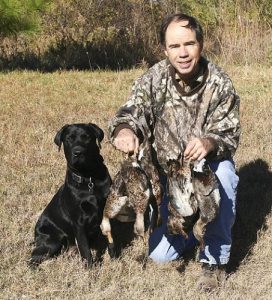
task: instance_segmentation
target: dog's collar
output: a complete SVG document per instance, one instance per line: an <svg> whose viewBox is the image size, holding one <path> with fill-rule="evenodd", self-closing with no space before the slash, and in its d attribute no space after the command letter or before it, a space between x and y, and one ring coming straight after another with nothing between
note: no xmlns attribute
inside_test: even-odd
<svg viewBox="0 0 272 300"><path fill-rule="evenodd" d="M71 175L72 179L76 182L80 184L87 184L89 189L90 193L92 193L94 188L94 184L91 177L84 177L76 174L70 170L68 168L68 170Z"/></svg>

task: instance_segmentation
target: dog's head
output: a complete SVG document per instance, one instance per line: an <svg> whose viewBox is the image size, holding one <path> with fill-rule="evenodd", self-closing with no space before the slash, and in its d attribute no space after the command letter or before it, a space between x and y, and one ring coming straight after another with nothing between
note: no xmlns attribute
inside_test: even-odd
<svg viewBox="0 0 272 300"><path fill-rule="evenodd" d="M65 156L69 165L76 169L87 168L99 158L100 146L100 142L104 139L104 134L103 130L93 123L85 124L77 124L65 125L57 132L54 141L60 150L63 143Z"/></svg>

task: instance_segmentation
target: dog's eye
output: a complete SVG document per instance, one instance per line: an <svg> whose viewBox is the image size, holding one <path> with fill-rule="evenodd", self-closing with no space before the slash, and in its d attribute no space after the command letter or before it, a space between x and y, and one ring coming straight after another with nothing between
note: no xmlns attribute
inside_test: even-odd
<svg viewBox="0 0 272 300"><path fill-rule="evenodd" d="M75 139L75 135L69 135L67 136L66 137L66 141L70 142L74 140Z"/></svg>
<svg viewBox="0 0 272 300"><path fill-rule="evenodd" d="M87 141L91 140L91 137L89 135L83 134L82 133L81 138L82 140Z"/></svg>

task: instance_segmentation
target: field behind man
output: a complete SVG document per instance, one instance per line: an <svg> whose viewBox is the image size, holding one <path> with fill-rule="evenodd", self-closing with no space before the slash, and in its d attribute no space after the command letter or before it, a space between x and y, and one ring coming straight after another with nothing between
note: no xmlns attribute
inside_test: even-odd
<svg viewBox="0 0 272 300"><path fill-rule="evenodd" d="M107 132L107 123L121 103L125 101L132 83L145 70L139 69L116 72L109 71L83 72L72 71L68 72L43 73L26 71L6 73L1 73L0 102L0 167L1 171L0 184L0 289L1 299L185 299L271 299L272 285L272 217L271 213L272 197L272 120L271 95L272 67L234 67L227 65L225 68L233 80L241 99L241 118L243 129L240 146L235 158L240 179L237 203L237 220L233 229L234 241L232 255L228 270L230 275L223 288L208 296L199 293L195 286L200 269L197 260L197 251L188 258L163 265L157 265L146 259L147 247L141 241L137 241L123 251L123 255L118 260L110 260L107 253L102 265L86 271L77 253L71 251L44 263L35 271L30 270L26 264L32 249L34 225L39 215L63 181L65 174L65 162L63 154L53 142L56 131L66 123L95 122ZM102 144L102 153L112 176L117 172L120 163L124 157L111 146L106 137Z"/></svg>

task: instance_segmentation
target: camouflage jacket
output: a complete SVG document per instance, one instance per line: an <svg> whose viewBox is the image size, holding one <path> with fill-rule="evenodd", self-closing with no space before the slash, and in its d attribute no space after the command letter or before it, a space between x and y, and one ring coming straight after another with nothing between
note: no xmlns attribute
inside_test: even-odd
<svg viewBox="0 0 272 300"><path fill-rule="evenodd" d="M113 141L115 129L119 126L129 127L136 133L139 138L148 137L155 151L157 161L164 171L167 171L167 161L171 159L176 159L185 149L187 142L192 136L199 137L210 137L216 140L217 144L216 150L209 155L208 159L216 159L231 158L237 149L240 133L239 108L239 98L228 75L221 69L212 63L201 57L200 63L201 71L191 89L182 88L176 78L176 74L174 69L167 59L156 64L148 70L145 74L135 81L131 94L128 100L118 111L109 124L109 133L111 141Z"/></svg>

